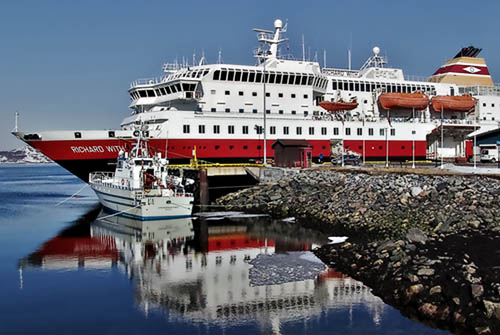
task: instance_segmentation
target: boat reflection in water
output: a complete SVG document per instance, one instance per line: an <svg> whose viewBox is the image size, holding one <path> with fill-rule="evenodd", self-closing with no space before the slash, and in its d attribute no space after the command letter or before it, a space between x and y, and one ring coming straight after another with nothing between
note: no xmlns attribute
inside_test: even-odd
<svg viewBox="0 0 500 335"><path fill-rule="evenodd" d="M300 251L309 258L314 258L309 251L315 244L324 242L327 238L282 222L273 222L266 218L247 219L232 215L228 218L214 217L193 219L182 219L142 222L116 216L102 220L98 219L87 225L77 224L47 242L36 252L20 261L20 268L34 266L49 269L104 268L117 267L133 280L136 286L136 302L145 315L154 312L164 313L168 319L207 324L218 324L224 326L254 322L268 326L278 331L283 322L320 317L326 310L349 310L361 308L369 313L372 324L379 324L386 305L366 287L359 282L326 268L313 279L255 286L250 279L251 261L261 254L282 255L292 251Z"/></svg>

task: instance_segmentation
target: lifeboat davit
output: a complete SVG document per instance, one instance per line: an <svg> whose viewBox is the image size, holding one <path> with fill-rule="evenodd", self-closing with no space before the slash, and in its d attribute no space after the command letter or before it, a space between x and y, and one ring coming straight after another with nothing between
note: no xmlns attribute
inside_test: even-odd
<svg viewBox="0 0 500 335"><path fill-rule="evenodd" d="M424 110L428 106L429 102L428 96L420 92L416 92L412 93L384 93L379 96L379 102L381 106L385 109L409 109Z"/></svg>
<svg viewBox="0 0 500 335"><path fill-rule="evenodd" d="M341 99L337 101L323 101L319 102L319 105L323 108L330 112L335 112L342 111L351 110L355 109L358 105L356 98L352 98L349 102L344 101Z"/></svg>
<svg viewBox="0 0 500 335"><path fill-rule="evenodd" d="M464 112L471 111L474 107L477 101L478 100L470 95L463 95L461 96L436 96L431 99L431 104L433 108L436 112L440 112L441 110L450 111Z"/></svg>

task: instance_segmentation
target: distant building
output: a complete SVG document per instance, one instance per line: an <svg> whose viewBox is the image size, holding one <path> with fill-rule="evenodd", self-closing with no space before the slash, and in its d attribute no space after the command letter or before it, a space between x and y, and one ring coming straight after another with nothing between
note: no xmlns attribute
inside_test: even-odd
<svg viewBox="0 0 500 335"><path fill-rule="evenodd" d="M305 140L285 140L279 139L273 143L272 147L274 151L275 165L279 167L301 167L306 168L311 166L312 162L312 148L309 143Z"/></svg>

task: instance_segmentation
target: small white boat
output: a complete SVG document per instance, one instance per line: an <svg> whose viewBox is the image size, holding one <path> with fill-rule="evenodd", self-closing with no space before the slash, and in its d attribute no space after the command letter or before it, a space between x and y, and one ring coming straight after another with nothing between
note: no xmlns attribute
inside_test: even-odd
<svg viewBox="0 0 500 335"><path fill-rule="evenodd" d="M128 152L120 151L115 172L90 172L89 183L97 195L105 210L120 216L141 220L158 220L191 217L194 198L192 193L186 193L182 178L168 174L168 161L161 157L161 153L151 154L146 138L139 138L133 149Z"/></svg>

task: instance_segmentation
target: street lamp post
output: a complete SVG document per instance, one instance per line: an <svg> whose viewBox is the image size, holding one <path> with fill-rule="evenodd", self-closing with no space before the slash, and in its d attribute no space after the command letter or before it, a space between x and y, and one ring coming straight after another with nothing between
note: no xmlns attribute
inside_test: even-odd
<svg viewBox="0 0 500 335"><path fill-rule="evenodd" d="M443 120L443 106L441 106L441 167L439 168L443 169L444 167L444 137Z"/></svg>
<svg viewBox="0 0 500 335"><path fill-rule="evenodd" d="M385 167L388 168L389 164L389 152L388 139L388 135L389 127L386 127L385 129L385 133L386 149L386 162Z"/></svg>
<svg viewBox="0 0 500 335"><path fill-rule="evenodd" d="M415 168L415 108L413 108L413 122L412 139L412 168Z"/></svg>
<svg viewBox="0 0 500 335"><path fill-rule="evenodd" d="M263 77L263 114L264 112L263 121L264 126L263 133L263 144L264 148L263 153L263 165L266 165L267 161L267 140L266 133L267 135L266 122L266 113L267 115L266 108L266 59L264 56Z"/></svg>

